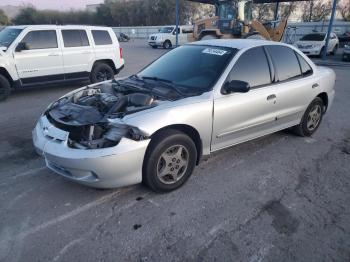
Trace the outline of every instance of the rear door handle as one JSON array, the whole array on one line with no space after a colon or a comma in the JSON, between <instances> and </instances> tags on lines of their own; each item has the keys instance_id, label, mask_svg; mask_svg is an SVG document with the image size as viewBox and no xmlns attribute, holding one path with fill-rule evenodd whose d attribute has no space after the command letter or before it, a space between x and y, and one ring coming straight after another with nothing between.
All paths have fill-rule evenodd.
<instances>
[{"instance_id":1,"label":"rear door handle","mask_svg":"<svg viewBox=\"0 0 350 262\"><path fill-rule=\"evenodd\" d=\"M312 86L312 88L315 88L319 86L317 83L314 83Z\"/></svg>"},{"instance_id":2,"label":"rear door handle","mask_svg":"<svg viewBox=\"0 0 350 262\"><path fill-rule=\"evenodd\" d=\"M267 99L268 100L276 99L276 95L274 94L272 94L268 96Z\"/></svg>"}]
</instances>

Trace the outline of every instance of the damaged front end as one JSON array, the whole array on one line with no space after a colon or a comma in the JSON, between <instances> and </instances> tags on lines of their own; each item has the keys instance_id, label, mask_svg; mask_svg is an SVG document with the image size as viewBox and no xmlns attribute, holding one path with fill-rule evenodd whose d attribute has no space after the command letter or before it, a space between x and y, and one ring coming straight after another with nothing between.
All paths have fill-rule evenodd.
<instances>
[{"instance_id":1,"label":"damaged front end","mask_svg":"<svg viewBox=\"0 0 350 262\"><path fill-rule=\"evenodd\" d=\"M145 89L122 85L116 81L106 83L102 83L92 87L87 87L76 92L63 97L51 105L44 114L53 125L65 131L69 132L68 146L77 149L98 149L116 146L122 138L128 138L133 140L140 141L148 138L148 135L136 127L126 125L121 120L124 116L155 107L162 102L160 97L153 94Z\"/></svg>"}]
</instances>

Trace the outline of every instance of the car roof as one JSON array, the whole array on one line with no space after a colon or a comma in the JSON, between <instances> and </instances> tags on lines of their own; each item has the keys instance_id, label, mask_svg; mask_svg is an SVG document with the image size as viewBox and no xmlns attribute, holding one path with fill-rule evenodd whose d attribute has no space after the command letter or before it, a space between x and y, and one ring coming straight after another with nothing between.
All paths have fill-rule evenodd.
<instances>
[{"instance_id":1,"label":"car roof","mask_svg":"<svg viewBox=\"0 0 350 262\"><path fill-rule=\"evenodd\" d=\"M17 26L8 26L8 28L23 29L27 28L36 29L67 29L71 28L90 29L107 29L111 27L94 26L82 25L19 25Z\"/></svg>"},{"instance_id":2,"label":"car roof","mask_svg":"<svg viewBox=\"0 0 350 262\"><path fill-rule=\"evenodd\" d=\"M244 49L249 48L266 45L278 45L289 46L289 45L279 42L265 40L253 39L214 39L210 40L204 40L191 43L189 44L196 45L205 45L221 47L226 47L238 49Z\"/></svg>"}]
</instances>

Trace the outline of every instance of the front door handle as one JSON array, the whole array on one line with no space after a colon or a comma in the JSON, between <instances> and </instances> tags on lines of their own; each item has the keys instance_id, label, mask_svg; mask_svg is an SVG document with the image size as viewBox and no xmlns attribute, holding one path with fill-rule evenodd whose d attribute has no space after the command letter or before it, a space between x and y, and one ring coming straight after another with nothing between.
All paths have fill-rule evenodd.
<instances>
[{"instance_id":1,"label":"front door handle","mask_svg":"<svg viewBox=\"0 0 350 262\"><path fill-rule=\"evenodd\" d=\"M314 83L312 86L312 88L315 88L319 86L318 83Z\"/></svg>"},{"instance_id":2,"label":"front door handle","mask_svg":"<svg viewBox=\"0 0 350 262\"><path fill-rule=\"evenodd\" d=\"M268 100L276 99L276 95L274 94L272 94L268 96L267 99Z\"/></svg>"}]
</instances>

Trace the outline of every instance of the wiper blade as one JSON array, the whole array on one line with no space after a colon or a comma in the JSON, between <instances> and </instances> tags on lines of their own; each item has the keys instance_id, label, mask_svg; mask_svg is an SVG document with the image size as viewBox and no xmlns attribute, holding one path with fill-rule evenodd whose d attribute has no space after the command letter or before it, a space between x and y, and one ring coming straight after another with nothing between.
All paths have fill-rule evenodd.
<instances>
[{"instance_id":1,"label":"wiper blade","mask_svg":"<svg viewBox=\"0 0 350 262\"><path fill-rule=\"evenodd\" d=\"M162 82L166 84L166 86L170 87L174 90L179 94L182 96L186 95L182 92L182 91L178 89L174 83L170 80L160 78L156 77L146 76L142 76L142 77L135 75L138 79L145 80L145 79L148 80L153 80L158 82Z\"/></svg>"}]
</instances>

